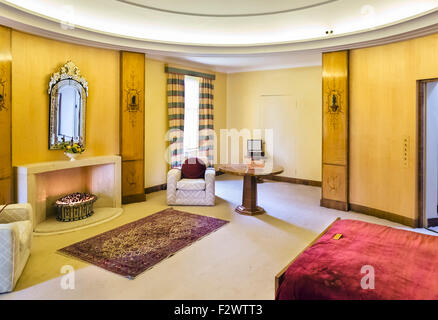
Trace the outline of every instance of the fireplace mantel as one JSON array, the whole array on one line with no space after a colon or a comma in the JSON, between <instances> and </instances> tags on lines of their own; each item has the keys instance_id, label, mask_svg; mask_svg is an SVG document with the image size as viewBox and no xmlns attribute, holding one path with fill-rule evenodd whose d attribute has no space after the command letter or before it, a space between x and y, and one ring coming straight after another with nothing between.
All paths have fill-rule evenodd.
<instances>
[{"instance_id":1,"label":"fireplace mantel","mask_svg":"<svg viewBox=\"0 0 438 320\"><path fill-rule=\"evenodd\" d=\"M121 156L112 155L110 156L99 156L80 159L80 158L74 161L66 160L35 163L23 165L17 167L17 172L20 176L20 174L35 174L53 171L67 169L82 167L99 165L108 164L114 164L118 163L120 166L121 160Z\"/></svg>"},{"instance_id":2,"label":"fireplace mantel","mask_svg":"<svg viewBox=\"0 0 438 320\"><path fill-rule=\"evenodd\" d=\"M17 183L17 195L19 203L31 203L34 212L33 217L34 231L38 234L38 226L43 224L50 220L53 225L55 210L53 204L56 199L68 193L75 192L89 192L97 195L98 199L95 204L96 211L102 212L106 207L116 214L120 215L122 209L116 210L115 209L121 208L121 157L115 155L84 158L80 158L74 161L56 161L36 163L18 166L16 167ZM59 222L59 226L60 230L66 230L69 222ZM56 232L56 223L55 228L51 224L50 229L52 234ZM89 218L80 223L81 229L87 222ZM95 223L96 218L88 221ZM102 215L108 218L108 213Z\"/></svg>"}]
</instances>

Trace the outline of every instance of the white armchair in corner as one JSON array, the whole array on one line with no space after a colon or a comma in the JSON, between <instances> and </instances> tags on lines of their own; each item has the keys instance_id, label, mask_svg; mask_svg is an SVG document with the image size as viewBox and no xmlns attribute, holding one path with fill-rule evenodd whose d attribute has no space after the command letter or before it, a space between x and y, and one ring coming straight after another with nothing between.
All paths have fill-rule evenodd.
<instances>
[{"instance_id":1,"label":"white armchair in corner","mask_svg":"<svg viewBox=\"0 0 438 320\"><path fill-rule=\"evenodd\" d=\"M0 293L9 292L13 290L27 262L31 249L33 229L32 221L33 217L32 208L30 204L10 204L0 214ZM0 210L4 207L0 204Z\"/></svg>"},{"instance_id":2,"label":"white armchair in corner","mask_svg":"<svg viewBox=\"0 0 438 320\"><path fill-rule=\"evenodd\" d=\"M174 169L169 170L167 177L167 201L168 205L188 205L211 206L215 206L215 177L216 173L214 168L206 168L204 179L181 179L181 169Z\"/></svg>"}]
</instances>

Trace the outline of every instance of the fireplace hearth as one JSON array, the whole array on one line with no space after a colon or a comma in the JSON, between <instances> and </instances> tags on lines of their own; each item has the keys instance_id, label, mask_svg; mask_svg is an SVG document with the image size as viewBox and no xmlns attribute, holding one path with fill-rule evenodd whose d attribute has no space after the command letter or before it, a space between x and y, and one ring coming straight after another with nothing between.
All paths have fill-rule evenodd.
<instances>
[{"instance_id":1,"label":"fireplace hearth","mask_svg":"<svg viewBox=\"0 0 438 320\"><path fill-rule=\"evenodd\" d=\"M77 192L65 196L59 199L55 203L57 210L57 221L68 222L81 220L90 217L94 213L93 206L94 202L98 199L95 195L87 193L81 193Z\"/></svg>"}]
</instances>

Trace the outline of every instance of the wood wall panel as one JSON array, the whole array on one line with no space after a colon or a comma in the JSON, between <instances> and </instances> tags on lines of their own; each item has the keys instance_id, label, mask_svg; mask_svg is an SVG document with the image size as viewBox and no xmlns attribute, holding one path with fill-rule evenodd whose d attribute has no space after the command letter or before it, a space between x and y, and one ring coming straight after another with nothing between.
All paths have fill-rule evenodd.
<instances>
[{"instance_id":1,"label":"wood wall panel","mask_svg":"<svg viewBox=\"0 0 438 320\"><path fill-rule=\"evenodd\" d=\"M345 166L331 165L323 164L323 172L324 180L322 184L322 196L324 199L328 199L336 201L345 202L345 198L347 187L345 182L347 178L347 169Z\"/></svg>"},{"instance_id":2,"label":"wood wall panel","mask_svg":"<svg viewBox=\"0 0 438 320\"><path fill-rule=\"evenodd\" d=\"M89 88L86 110L86 133L85 144L86 150L82 157L86 158L95 156L116 155L120 153L119 147L120 137L119 123L120 105L120 51L97 48L53 40L12 30L12 54L13 58L12 69L12 116L13 166L17 166L39 162L66 160L62 150L48 150L49 105L48 84L52 73L56 71L70 59L78 66L82 74L88 82Z\"/></svg>"},{"instance_id":3,"label":"wood wall panel","mask_svg":"<svg viewBox=\"0 0 438 320\"><path fill-rule=\"evenodd\" d=\"M0 27L0 139L1 143L0 148L0 204L13 202L13 183L12 160L12 147L11 130L12 126L11 109L11 30L8 28Z\"/></svg>"},{"instance_id":4,"label":"wood wall panel","mask_svg":"<svg viewBox=\"0 0 438 320\"><path fill-rule=\"evenodd\" d=\"M349 181L348 176L349 118L349 51L340 51L338 52L324 53L322 58L323 78L323 117L322 170L322 196L321 205L337 209L348 210L348 187Z\"/></svg>"},{"instance_id":5,"label":"wood wall panel","mask_svg":"<svg viewBox=\"0 0 438 320\"><path fill-rule=\"evenodd\" d=\"M424 219L418 209L418 165L419 165L417 136L418 132L417 87L417 80L438 78L438 33L428 36L381 46L350 50L350 123L352 129L350 135L350 203L375 209L408 218L415 222ZM407 137L409 141L407 163L404 159L404 141Z\"/></svg>"},{"instance_id":6,"label":"wood wall panel","mask_svg":"<svg viewBox=\"0 0 438 320\"><path fill-rule=\"evenodd\" d=\"M0 179L0 205L13 202L13 197L12 186L13 180L12 178L9 178L5 179Z\"/></svg>"},{"instance_id":7,"label":"wood wall panel","mask_svg":"<svg viewBox=\"0 0 438 320\"><path fill-rule=\"evenodd\" d=\"M122 199L123 203L129 203L143 201L145 200L144 185L144 148L145 144L144 137L145 125L144 127L145 83L145 54L129 52L121 52L121 120L120 150L122 158Z\"/></svg>"},{"instance_id":8,"label":"wood wall panel","mask_svg":"<svg viewBox=\"0 0 438 320\"><path fill-rule=\"evenodd\" d=\"M133 161L123 161L122 166L122 170L124 178L122 183L123 196L137 195L144 193L144 187L142 182L144 174L144 166L142 160L137 160Z\"/></svg>"}]
</instances>

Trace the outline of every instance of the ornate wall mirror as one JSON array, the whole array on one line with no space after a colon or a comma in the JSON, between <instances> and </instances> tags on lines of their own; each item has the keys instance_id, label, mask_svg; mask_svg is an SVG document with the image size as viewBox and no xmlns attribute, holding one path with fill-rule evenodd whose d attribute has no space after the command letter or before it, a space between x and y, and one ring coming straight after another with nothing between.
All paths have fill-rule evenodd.
<instances>
[{"instance_id":1,"label":"ornate wall mirror","mask_svg":"<svg viewBox=\"0 0 438 320\"><path fill-rule=\"evenodd\" d=\"M85 145L85 118L86 104L88 93L88 83L80 74L79 68L72 62L68 61L65 65L61 67L59 72L54 73L51 77L48 91L50 104L49 109L49 149L53 150L60 149L62 143L71 141Z\"/></svg>"}]
</instances>

